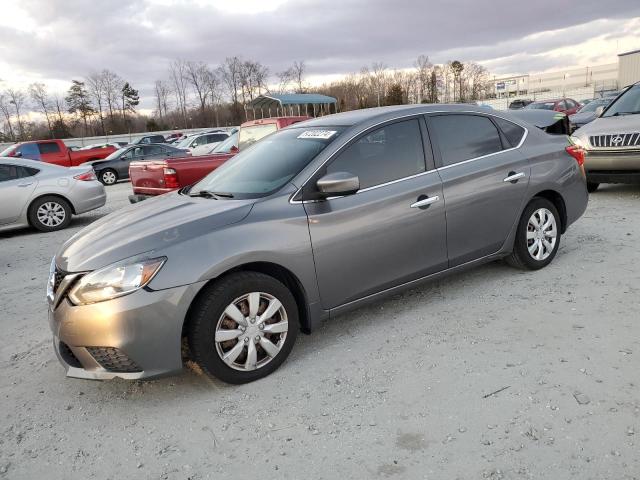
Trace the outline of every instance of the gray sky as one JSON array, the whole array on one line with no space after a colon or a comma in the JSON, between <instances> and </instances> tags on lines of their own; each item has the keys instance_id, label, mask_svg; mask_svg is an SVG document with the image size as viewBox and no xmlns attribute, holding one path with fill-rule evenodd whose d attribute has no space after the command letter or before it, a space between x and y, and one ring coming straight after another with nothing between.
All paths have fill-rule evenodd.
<instances>
[{"instance_id":1,"label":"gray sky","mask_svg":"<svg viewBox=\"0 0 640 480\"><path fill-rule=\"evenodd\" d=\"M43 81L53 90L67 89L70 80L103 68L114 70L148 96L154 80L166 77L168 63L177 57L217 64L227 56L237 55L261 61L274 73L284 69L295 60L305 60L311 81L315 82L358 70L363 66L380 61L392 68L409 68L420 53L437 63L453 59L480 61L495 75L530 72L614 62L618 52L640 47L640 0L539 0L532 2L497 0L227 0L0 0L0 87ZM146 98L142 106L151 106Z\"/></svg>"}]
</instances>

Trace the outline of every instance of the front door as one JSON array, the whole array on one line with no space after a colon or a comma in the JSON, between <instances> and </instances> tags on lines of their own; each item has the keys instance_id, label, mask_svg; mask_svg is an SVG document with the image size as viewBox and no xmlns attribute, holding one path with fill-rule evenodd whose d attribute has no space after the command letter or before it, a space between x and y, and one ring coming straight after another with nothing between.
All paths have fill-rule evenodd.
<instances>
[{"instance_id":1,"label":"front door","mask_svg":"<svg viewBox=\"0 0 640 480\"><path fill-rule=\"evenodd\" d=\"M347 172L359 176L361 189L356 194L314 202L305 203L322 304L325 309L333 308L446 268L447 263L446 240L446 224L441 182L437 172L425 165L433 165L425 127L418 118L389 124L364 134L353 142L325 167L321 173ZM428 148L427 164L425 162L425 144Z\"/></svg>"},{"instance_id":2,"label":"front door","mask_svg":"<svg viewBox=\"0 0 640 480\"><path fill-rule=\"evenodd\" d=\"M496 252L501 248L522 210L530 175L530 168L527 160L517 148L525 132L523 128L505 120L482 115L457 114L429 115L428 120L429 129L436 147L436 160L442 181L447 213L447 234L449 267L456 266ZM503 125L504 133L499 130L498 125Z\"/></svg>"}]
</instances>

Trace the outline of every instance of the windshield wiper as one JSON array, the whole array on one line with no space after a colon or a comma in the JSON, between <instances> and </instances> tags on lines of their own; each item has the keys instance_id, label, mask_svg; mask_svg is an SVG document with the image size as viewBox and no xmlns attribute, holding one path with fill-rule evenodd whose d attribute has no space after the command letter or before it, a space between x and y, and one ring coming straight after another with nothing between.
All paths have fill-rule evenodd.
<instances>
[{"instance_id":1,"label":"windshield wiper","mask_svg":"<svg viewBox=\"0 0 640 480\"><path fill-rule=\"evenodd\" d=\"M209 198L218 200L222 198L232 198L234 197L232 193L222 192L214 192L206 190L200 190L197 192L188 194L191 197L198 197Z\"/></svg>"}]
</instances>

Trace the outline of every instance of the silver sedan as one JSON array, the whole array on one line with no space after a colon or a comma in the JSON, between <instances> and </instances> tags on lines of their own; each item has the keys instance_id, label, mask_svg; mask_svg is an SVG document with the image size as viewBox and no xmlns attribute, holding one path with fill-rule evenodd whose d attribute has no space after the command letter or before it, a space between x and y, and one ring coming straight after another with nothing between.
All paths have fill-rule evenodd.
<instances>
[{"instance_id":1,"label":"silver sedan","mask_svg":"<svg viewBox=\"0 0 640 480\"><path fill-rule=\"evenodd\" d=\"M31 226L41 231L53 231L65 228L69 223L73 214L80 214L103 206L106 201L106 194L103 185L97 181L94 171L90 166L68 168L36 161L14 158L0 157L0 231L12 228Z\"/></svg>"}]
</instances>

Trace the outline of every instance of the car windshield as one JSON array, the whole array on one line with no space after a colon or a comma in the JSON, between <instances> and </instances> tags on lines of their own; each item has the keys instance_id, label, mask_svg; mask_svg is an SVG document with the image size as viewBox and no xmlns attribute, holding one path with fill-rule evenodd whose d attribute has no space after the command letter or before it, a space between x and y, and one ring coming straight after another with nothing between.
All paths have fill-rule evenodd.
<instances>
[{"instance_id":1,"label":"car windshield","mask_svg":"<svg viewBox=\"0 0 640 480\"><path fill-rule=\"evenodd\" d=\"M594 112L597 108L601 106L606 106L609 102L610 101L594 100L585 105L578 111L579 113L590 112Z\"/></svg>"},{"instance_id":2,"label":"car windshield","mask_svg":"<svg viewBox=\"0 0 640 480\"><path fill-rule=\"evenodd\" d=\"M125 150L126 152L127 148L121 148L113 152L105 158L105 160L109 160L120 157L120 156Z\"/></svg>"},{"instance_id":3,"label":"car windshield","mask_svg":"<svg viewBox=\"0 0 640 480\"><path fill-rule=\"evenodd\" d=\"M343 128L339 127L321 128L308 128L283 129L244 150L193 186L188 194L197 195L207 192L226 197L245 199L262 197L274 192L281 188L303 169L315 157L340 135Z\"/></svg>"},{"instance_id":4,"label":"car windshield","mask_svg":"<svg viewBox=\"0 0 640 480\"><path fill-rule=\"evenodd\" d=\"M640 84L635 84L613 102L606 110L602 116L607 117L627 115L637 114L640 113Z\"/></svg>"},{"instance_id":5,"label":"car windshield","mask_svg":"<svg viewBox=\"0 0 640 480\"><path fill-rule=\"evenodd\" d=\"M212 149L210 153L230 153L232 147L237 147L238 141L238 131L230 136L225 140L217 145Z\"/></svg>"},{"instance_id":6,"label":"car windshield","mask_svg":"<svg viewBox=\"0 0 640 480\"><path fill-rule=\"evenodd\" d=\"M534 109L549 110L553 110L555 105L555 102L535 102L530 104L525 107L527 109Z\"/></svg>"}]
</instances>

